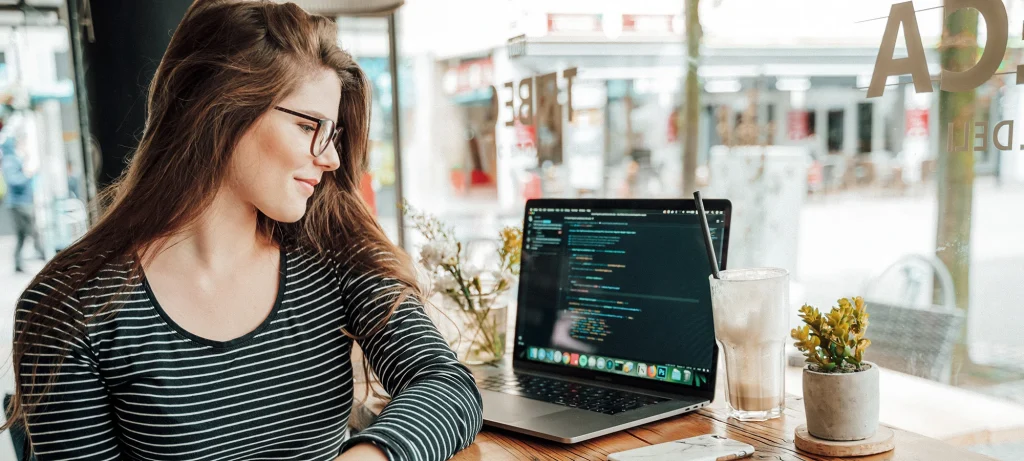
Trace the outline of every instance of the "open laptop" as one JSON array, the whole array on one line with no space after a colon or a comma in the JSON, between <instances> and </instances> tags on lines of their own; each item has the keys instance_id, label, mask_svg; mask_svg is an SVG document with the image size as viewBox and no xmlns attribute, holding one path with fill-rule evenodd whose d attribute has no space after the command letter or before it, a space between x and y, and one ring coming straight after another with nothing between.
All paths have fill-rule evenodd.
<instances>
[{"instance_id":1,"label":"open laptop","mask_svg":"<svg viewBox=\"0 0 1024 461\"><path fill-rule=\"evenodd\" d=\"M713 401L718 355L713 326L709 282L710 269L694 200L541 199L528 201L525 209L522 258L512 367L479 367L474 370L482 393L485 424L564 443L574 443L704 407ZM731 204L726 200L704 200L705 208L721 269L726 268Z\"/></svg>"}]
</instances>

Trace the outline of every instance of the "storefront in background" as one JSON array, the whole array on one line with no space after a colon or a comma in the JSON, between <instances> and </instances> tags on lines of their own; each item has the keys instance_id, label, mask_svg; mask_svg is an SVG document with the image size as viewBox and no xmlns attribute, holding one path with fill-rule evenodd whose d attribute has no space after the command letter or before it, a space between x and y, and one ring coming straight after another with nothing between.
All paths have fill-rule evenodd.
<instances>
[{"instance_id":1,"label":"storefront in background","mask_svg":"<svg viewBox=\"0 0 1024 461\"><path fill-rule=\"evenodd\" d=\"M452 192L457 195L492 196L496 198L498 169L496 134L498 123L498 98L493 60L490 56L453 59L438 63L441 73L441 80L445 97L454 105L453 112L456 118L450 122L457 124L465 139L466 149L446 154L443 159L450 173L450 183Z\"/></svg>"},{"instance_id":2,"label":"storefront in background","mask_svg":"<svg viewBox=\"0 0 1024 461\"><path fill-rule=\"evenodd\" d=\"M790 267L798 297L820 304L832 303L837 286L853 289L874 284L873 277L908 253L935 257L944 245L934 245L939 196L954 187L940 181L941 118L939 93L916 95L907 77L889 79L883 97L865 98L880 40L891 1L836 3L793 0L784 7L774 2L732 0L700 2L701 41L698 75L700 115L696 134L683 133L686 27L683 0L603 3L560 1L451 1L436 9L428 2L408 1L399 12L401 58L408 61L417 95L402 118L403 194L410 202L441 217L464 239L492 239L501 225L520 223L524 201L537 197L681 197L685 137L697 136L697 186L709 194L736 199L738 243L749 251L732 253L739 265L782 265ZM1024 183L1019 153L999 152L991 142L974 154L975 201L1001 200L1009 185ZM991 81L978 90L978 121L1020 118L1021 87ZM930 74L938 75L941 10L925 10L919 18ZM1016 244L999 238L1001 217L982 205L975 221L986 241L1001 241L1004 248ZM1003 253L980 250L978 271L993 271ZM972 289L972 305L998 310L999 298ZM969 327L977 342L982 329L999 326L982 318ZM1024 8L1010 5L1010 24L1019 23ZM1008 333L987 342L1015 342ZM1017 65L1011 52L1002 67ZM1006 272L995 271L990 283Z\"/></svg>"},{"instance_id":3,"label":"storefront in background","mask_svg":"<svg viewBox=\"0 0 1024 461\"><path fill-rule=\"evenodd\" d=\"M4 146L3 155L18 155L22 158L23 169L33 175L34 217L44 250L48 256L64 248L83 234L88 224L86 207L88 187L85 160L82 154L67 26L59 23L56 8L44 8L30 20L23 16L6 16L0 21L0 92L4 97L3 126L0 130L0 145ZM10 216L5 210L0 215L0 235L11 235L14 231Z\"/></svg>"}]
</instances>

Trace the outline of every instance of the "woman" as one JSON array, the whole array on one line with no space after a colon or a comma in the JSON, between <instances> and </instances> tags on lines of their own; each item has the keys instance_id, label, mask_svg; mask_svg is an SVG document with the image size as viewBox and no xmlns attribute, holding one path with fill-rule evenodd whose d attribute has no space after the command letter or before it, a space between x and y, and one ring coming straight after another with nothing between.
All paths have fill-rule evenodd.
<instances>
[{"instance_id":1,"label":"woman","mask_svg":"<svg viewBox=\"0 0 1024 461\"><path fill-rule=\"evenodd\" d=\"M201 0L192 5L175 33L150 86L147 125L128 171L100 202L107 206L104 216L81 240L52 260L24 293L16 314L15 372L19 384L11 420L25 422L38 460L206 460L285 459L301 460L446 459L471 443L482 424L481 400L470 372L459 363L422 310L408 257L389 242L358 195L360 177L366 163L370 88L354 59L336 46L337 27L325 17L310 16L293 4L235 0ZM350 353L353 340L359 341L368 361L393 399L372 426L351 437L347 425L354 395Z\"/></svg>"}]
</instances>

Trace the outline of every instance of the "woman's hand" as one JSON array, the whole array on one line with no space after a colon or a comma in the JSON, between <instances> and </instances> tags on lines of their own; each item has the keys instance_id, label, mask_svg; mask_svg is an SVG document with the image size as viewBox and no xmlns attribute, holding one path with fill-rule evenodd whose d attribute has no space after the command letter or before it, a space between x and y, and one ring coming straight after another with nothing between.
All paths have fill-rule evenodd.
<instances>
[{"instance_id":1,"label":"woman's hand","mask_svg":"<svg viewBox=\"0 0 1024 461\"><path fill-rule=\"evenodd\" d=\"M360 461L364 460L371 461L388 461L386 454L378 447L371 443L360 443L352 447L339 456L333 461Z\"/></svg>"}]
</instances>

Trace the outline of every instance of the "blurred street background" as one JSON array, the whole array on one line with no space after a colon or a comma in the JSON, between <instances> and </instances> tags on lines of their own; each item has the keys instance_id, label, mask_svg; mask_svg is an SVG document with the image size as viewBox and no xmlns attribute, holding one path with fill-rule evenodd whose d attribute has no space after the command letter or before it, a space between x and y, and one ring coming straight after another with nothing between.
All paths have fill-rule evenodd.
<instances>
[{"instance_id":1,"label":"blurred street background","mask_svg":"<svg viewBox=\"0 0 1024 461\"><path fill-rule=\"evenodd\" d=\"M734 203L729 268L773 266L790 269L794 325L802 302L827 310L839 297L865 296L879 307L873 325L878 356L908 338L916 347L907 360L879 361L901 383L924 380L933 399L965 398L965 404L935 416L900 393L886 398L906 401L911 415L892 423L1009 461L1024 457L1024 401L1024 327L1019 319L1024 292L1024 167L1024 91L1011 72L1024 62L1020 25L1024 20L1024 0L1004 0L1011 35L998 74L954 103L946 92L916 93L909 76L889 77L883 96L867 99L866 92L893 0L823 1L807 0L364 0L296 0L302 7L337 19L340 45L355 56L373 85L370 158L361 193L393 240L413 252L422 239L400 219L397 205L404 200L450 224L461 239L491 242L503 225L519 225L526 199L546 197L658 198L687 197L698 188L709 198L728 198ZM0 354L9 357L14 304L42 264L29 237L18 272L14 255L19 229L14 209L27 210L47 259L77 239L98 215L87 204L122 171L143 128L146 87L188 0L0 0L0 154L4 155L0 215ZM930 75L937 80L943 59L966 68L976 63L976 55L954 55L943 45L943 0L914 2ZM987 122L987 143L970 155L949 155L949 120ZM953 14L984 44L986 29L975 11ZM1018 141L1002 152L992 140L992 126L1005 119L1017 122L999 133L1001 142L1011 130ZM954 146L974 137L974 126L956 128ZM0 437L0 461L8 459L9 437ZM894 57L907 56L902 28ZM10 393L14 379L5 372L1 388ZM988 422L966 422L968 411L984 416Z\"/></svg>"}]
</instances>

